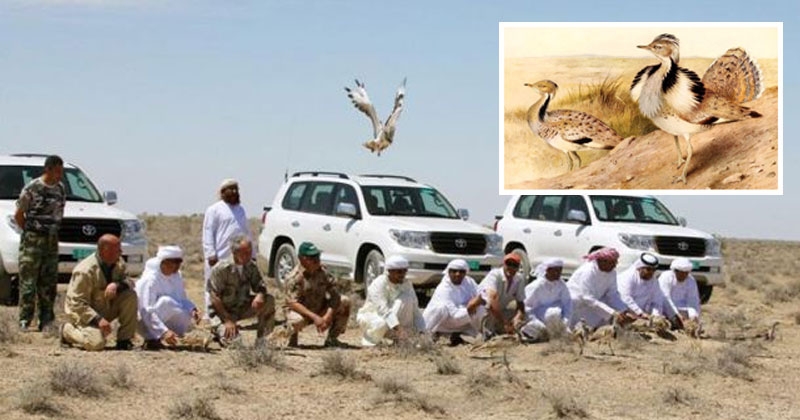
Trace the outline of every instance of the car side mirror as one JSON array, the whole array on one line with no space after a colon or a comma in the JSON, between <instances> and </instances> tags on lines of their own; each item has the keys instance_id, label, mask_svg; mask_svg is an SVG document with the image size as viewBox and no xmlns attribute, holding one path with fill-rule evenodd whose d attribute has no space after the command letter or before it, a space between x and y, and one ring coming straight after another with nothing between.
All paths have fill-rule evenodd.
<instances>
[{"instance_id":1,"label":"car side mirror","mask_svg":"<svg viewBox=\"0 0 800 420\"><path fill-rule=\"evenodd\" d=\"M112 205L116 204L118 200L117 193L114 191L105 191L103 195L105 200L108 205Z\"/></svg>"},{"instance_id":2,"label":"car side mirror","mask_svg":"<svg viewBox=\"0 0 800 420\"><path fill-rule=\"evenodd\" d=\"M588 218L585 212L581 210L573 209L574 210L569 210L566 217L567 221L577 222L581 224L588 224Z\"/></svg>"},{"instance_id":3,"label":"car side mirror","mask_svg":"<svg viewBox=\"0 0 800 420\"><path fill-rule=\"evenodd\" d=\"M352 218L357 218L357 210L355 205L351 203L346 202L342 202L337 205L335 214L338 216L344 216Z\"/></svg>"},{"instance_id":4,"label":"car side mirror","mask_svg":"<svg viewBox=\"0 0 800 420\"><path fill-rule=\"evenodd\" d=\"M459 217L460 218L465 221L469 219L469 212L467 209L461 208L456 210Z\"/></svg>"},{"instance_id":5,"label":"car side mirror","mask_svg":"<svg viewBox=\"0 0 800 420\"><path fill-rule=\"evenodd\" d=\"M687 220L683 217L678 217L678 221L679 223L682 227L686 227L687 225Z\"/></svg>"}]
</instances>

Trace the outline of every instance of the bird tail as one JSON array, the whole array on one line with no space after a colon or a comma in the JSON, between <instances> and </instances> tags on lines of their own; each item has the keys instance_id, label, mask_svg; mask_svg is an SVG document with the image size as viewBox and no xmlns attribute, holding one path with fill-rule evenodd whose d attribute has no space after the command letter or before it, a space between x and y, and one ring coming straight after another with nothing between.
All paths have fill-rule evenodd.
<instances>
[{"instance_id":1,"label":"bird tail","mask_svg":"<svg viewBox=\"0 0 800 420\"><path fill-rule=\"evenodd\" d=\"M372 152L375 152L376 150L376 142L370 140L363 143L363 146L368 149Z\"/></svg>"},{"instance_id":2,"label":"bird tail","mask_svg":"<svg viewBox=\"0 0 800 420\"><path fill-rule=\"evenodd\" d=\"M742 48L731 48L711 64L704 75L702 81L705 87L735 103L739 104L757 99L764 91L764 79L758 63Z\"/></svg>"}]
</instances>

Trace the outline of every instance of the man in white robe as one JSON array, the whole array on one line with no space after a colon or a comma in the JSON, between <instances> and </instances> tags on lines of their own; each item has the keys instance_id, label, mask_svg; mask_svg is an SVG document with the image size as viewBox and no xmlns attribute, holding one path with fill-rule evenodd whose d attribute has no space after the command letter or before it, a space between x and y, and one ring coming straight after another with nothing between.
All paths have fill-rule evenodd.
<instances>
[{"instance_id":1,"label":"man in white robe","mask_svg":"<svg viewBox=\"0 0 800 420\"><path fill-rule=\"evenodd\" d=\"M615 269L619 256L618 252L612 248L601 248L584 257L587 261L574 272L567 283L572 301L572 316L569 324L573 326L582 318L590 328L595 328L612 323L612 317L616 317L618 322L623 323L630 321L636 318L627 308L625 304L620 298L617 287Z\"/></svg>"},{"instance_id":2,"label":"man in white robe","mask_svg":"<svg viewBox=\"0 0 800 420\"><path fill-rule=\"evenodd\" d=\"M677 322L672 323L680 328L689 320L693 320L699 323L700 317L700 299L696 281L691 274L693 267L691 261L685 258L678 258L673 260L670 266L670 270L661 274L658 280L661 289L666 299L665 311L670 319Z\"/></svg>"},{"instance_id":3,"label":"man in white robe","mask_svg":"<svg viewBox=\"0 0 800 420\"><path fill-rule=\"evenodd\" d=\"M412 284L406 277L409 265L408 261L400 256L392 256L385 261L385 273L379 276L372 281L367 290L367 298L365 303L358 312L356 320L363 329L362 346L371 347L383 343L385 338L391 338L395 342L409 338L413 333L425 332L425 322L419 307L417 297Z\"/></svg>"},{"instance_id":4,"label":"man in white robe","mask_svg":"<svg viewBox=\"0 0 800 420\"><path fill-rule=\"evenodd\" d=\"M211 304L209 292L209 281L211 274L211 270L219 261L231 258L231 251L230 244L232 237L242 235L253 241L244 207L240 206L240 199L238 183L235 179L226 179L220 184L219 191L220 200L208 207L204 215L202 239L204 258L204 279L205 301L206 310L210 312ZM253 246L253 257L256 257L256 250Z\"/></svg>"},{"instance_id":5,"label":"man in white robe","mask_svg":"<svg viewBox=\"0 0 800 420\"><path fill-rule=\"evenodd\" d=\"M524 304L528 322L522 327L521 331L524 337L531 342L547 341L550 337L548 326L566 331L568 327L572 310L572 303L570 294L566 284L561 278L563 266L563 260L551 258L538 265L533 275L537 278L525 288L525 297Z\"/></svg>"},{"instance_id":6,"label":"man in white robe","mask_svg":"<svg viewBox=\"0 0 800 420\"><path fill-rule=\"evenodd\" d=\"M445 270L443 278L435 290L433 295L423 314L427 331L435 335L444 334L450 334L450 345L457 345L463 343L459 334L476 335L480 328L480 322L485 314L484 301L478 292L478 287L475 281L467 275L469 268L468 263L461 258L450 261Z\"/></svg>"},{"instance_id":7,"label":"man in white robe","mask_svg":"<svg viewBox=\"0 0 800 420\"><path fill-rule=\"evenodd\" d=\"M655 316L661 316L663 312L664 296L655 277L655 272L658 265L658 259L655 255L648 253L642 253L638 259L627 269L618 275L617 282L618 289L621 299L638 318L645 319Z\"/></svg>"},{"instance_id":8,"label":"man in white robe","mask_svg":"<svg viewBox=\"0 0 800 420\"><path fill-rule=\"evenodd\" d=\"M193 327L193 321L197 322L200 318L200 312L196 307L187 297L182 276L179 270L182 263L183 253L179 246L160 246L156 256L146 262L144 271L140 279L136 282L136 293L138 297L139 329L145 340L145 349L157 350L163 347L162 342L170 346L178 345L178 338L190 331Z\"/></svg>"},{"instance_id":9,"label":"man in white robe","mask_svg":"<svg viewBox=\"0 0 800 420\"><path fill-rule=\"evenodd\" d=\"M521 260L519 254L513 252L504 256L503 267L496 268L490 271L479 285L479 292L486 303L487 314L483 323L483 332L485 339L497 334L514 334L523 323L525 318L524 305L523 301L525 296L525 279L519 271Z\"/></svg>"}]
</instances>

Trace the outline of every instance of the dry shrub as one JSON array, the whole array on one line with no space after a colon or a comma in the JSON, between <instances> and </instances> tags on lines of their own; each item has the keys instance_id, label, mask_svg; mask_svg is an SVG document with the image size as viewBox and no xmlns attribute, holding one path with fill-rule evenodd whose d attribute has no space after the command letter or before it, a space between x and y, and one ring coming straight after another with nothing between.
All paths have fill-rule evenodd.
<instances>
[{"instance_id":1,"label":"dry shrub","mask_svg":"<svg viewBox=\"0 0 800 420\"><path fill-rule=\"evenodd\" d=\"M438 374L443 375L456 375L462 372L461 368L457 361L454 357L447 355L441 355L434 358L434 362L436 366Z\"/></svg>"},{"instance_id":2,"label":"dry shrub","mask_svg":"<svg viewBox=\"0 0 800 420\"><path fill-rule=\"evenodd\" d=\"M679 356L679 359L671 363L664 363L664 372L676 375L681 375L695 377L707 370L708 366L711 364L708 358L706 357L698 351L688 351Z\"/></svg>"},{"instance_id":3,"label":"dry shrub","mask_svg":"<svg viewBox=\"0 0 800 420\"><path fill-rule=\"evenodd\" d=\"M751 360L757 350L757 347L745 344L734 344L725 346L719 349L717 356L716 370L719 375L731 377L752 381L753 379L750 372L755 365Z\"/></svg>"},{"instance_id":4,"label":"dry shrub","mask_svg":"<svg viewBox=\"0 0 800 420\"><path fill-rule=\"evenodd\" d=\"M117 366L115 370L111 373L110 378L110 383L114 388L123 389L127 390L133 388L134 384L130 368L126 364L122 364Z\"/></svg>"},{"instance_id":5,"label":"dry shrub","mask_svg":"<svg viewBox=\"0 0 800 420\"><path fill-rule=\"evenodd\" d=\"M543 393L543 397L550 402L553 412L557 418L587 418L589 413L582 407L574 397L571 397L562 392L557 392L555 393Z\"/></svg>"},{"instance_id":6,"label":"dry shrub","mask_svg":"<svg viewBox=\"0 0 800 420\"><path fill-rule=\"evenodd\" d=\"M280 352L264 345L260 345L250 346L242 344L237 344L229 347L228 352L235 366L248 370L257 369L262 366L268 366L278 370L283 370L286 366Z\"/></svg>"},{"instance_id":7,"label":"dry shrub","mask_svg":"<svg viewBox=\"0 0 800 420\"><path fill-rule=\"evenodd\" d=\"M492 392L494 389L500 382L499 378L489 371L479 373L472 371L466 376L466 388L469 394L475 396L482 395L486 392Z\"/></svg>"},{"instance_id":8,"label":"dry shrub","mask_svg":"<svg viewBox=\"0 0 800 420\"><path fill-rule=\"evenodd\" d=\"M680 388L674 387L669 387L665 392L663 396L663 402L670 405L676 405L678 404L689 405L694 398L693 396L686 391Z\"/></svg>"},{"instance_id":9,"label":"dry shrub","mask_svg":"<svg viewBox=\"0 0 800 420\"><path fill-rule=\"evenodd\" d=\"M726 338L729 330L734 330L736 333L741 334L749 327L750 321L741 309L735 309L729 312L723 312L716 314L715 318L718 330L717 335L722 339Z\"/></svg>"},{"instance_id":10,"label":"dry shrub","mask_svg":"<svg viewBox=\"0 0 800 420\"><path fill-rule=\"evenodd\" d=\"M794 317L795 324L800 325L800 311L796 312L795 312L793 317Z\"/></svg>"},{"instance_id":11,"label":"dry shrub","mask_svg":"<svg viewBox=\"0 0 800 420\"><path fill-rule=\"evenodd\" d=\"M12 311L0 310L0 345L16 342L19 334L18 330L17 317Z\"/></svg>"},{"instance_id":12,"label":"dry shrub","mask_svg":"<svg viewBox=\"0 0 800 420\"><path fill-rule=\"evenodd\" d=\"M731 283L741 286L748 290L755 290L770 282L766 279L763 281L758 280L756 277L748 273L739 272L731 273L730 279Z\"/></svg>"},{"instance_id":13,"label":"dry shrub","mask_svg":"<svg viewBox=\"0 0 800 420\"><path fill-rule=\"evenodd\" d=\"M766 304L778 303L782 303L791 301L794 297L790 291L789 287L781 285L771 285L765 290L764 295L763 302Z\"/></svg>"},{"instance_id":14,"label":"dry shrub","mask_svg":"<svg viewBox=\"0 0 800 420\"><path fill-rule=\"evenodd\" d=\"M78 396L99 397L105 394L105 389L101 386L98 378L93 369L79 362L63 362L50 371L50 388L58 394L63 395Z\"/></svg>"},{"instance_id":15,"label":"dry shrub","mask_svg":"<svg viewBox=\"0 0 800 420\"><path fill-rule=\"evenodd\" d=\"M373 399L373 403L377 405L386 403L405 404L409 405L428 414L437 414L442 415L446 413L444 408L432 402L425 396L416 391L407 381L391 377L387 377L377 381L379 393Z\"/></svg>"},{"instance_id":16,"label":"dry shrub","mask_svg":"<svg viewBox=\"0 0 800 420\"><path fill-rule=\"evenodd\" d=\"M568 354L576 354L575 346L572 340L566 336L559 338L550 340L540 349L539 353L543 356L549 356L553 354L565 353Z\"/></svg>"},{"instance_id":17,"label":"dry shrub","mask_svg":"<svg viewBox=\"0 0 800 420\"><path fill-rule=\"evenodd\" d=\"M343 351L338 350L325 354L322 358L322 366L319 373L323 375L334 376L344 379L356 379L369 380L370 378L368 374L358 371L356 365L356 360L347 355Z\"/></svg>"},{"instance_id":18,"label":"dry shrub","mask_svg":"<svg viewBox=\"0 0 800 420\"><path fill-rule=\"evenodd\" d=\"M63 417L64 413L62 407L53 401L54 397L51 390L46 384L40 383L33 383L21 388L17 397L16 407L28 414L34 415L38 414L50 417Z\"/></svg>"},{"instance_id":19,"label":"dry shrub","mask_svg":"<svg viewBox=\"0 0 800 420\"><path fill-rule=\"evenodd\" d=\"M440 355L440 350L436 345L431 335L427 334L417 334L407 339L396 341L393 347L393 349L397 355L404 358L422 355L435 357Z\"/></svg>"},{"instance_id":20,"label":"dry shrub","mask_svg":"<svg viewBox=\"0 0 800 420\"><path fill-rule=\"evenodd\" d=\"M638 351L642 349L647 342L642 335L634 331L623 329L619 329L616 339L616 343L618 343L619 348L634 351Z\"/></svg>"},{"instance_id":21,"label":"dry shrub","mask_svg":"<svg viewBox=\"0 0 800 420\"><path fill-rule=\"evenodd\" d=\"M222 420L211 402L206 398L200 396L196 396L190 399L184 399L174 402L168 410L171 419L188 420Z\"/></svg>"},{"instance_id":22,"label":"dry shrub","mask_svg":"<svg viewBox=\"0 0 800 420\"><path fill-rule=\"evenodd\" d=\"M231 381L222 374L215 383L214 388L223 392L230 395L236 395L244 393L245 391L235 383Z\"/></svg>"}]
</instances>

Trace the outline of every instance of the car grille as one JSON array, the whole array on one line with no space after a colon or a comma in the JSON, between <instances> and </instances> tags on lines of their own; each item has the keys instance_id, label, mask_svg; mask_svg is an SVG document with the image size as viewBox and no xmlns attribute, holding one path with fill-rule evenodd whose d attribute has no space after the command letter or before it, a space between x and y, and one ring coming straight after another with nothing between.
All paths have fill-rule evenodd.
<instances>
[{"instance_id":1,"label":"car grille","mask_svg":"<svg viewBox=\"0 0 800 420\"><path fill-rule=\"evenodd\" d=\"M430 236L434 253L449 254L474 255L480 255L485 253L486 245L486 239L484 235L480 234L475 234L452 232L432 232Z\"/></svg>"},{"instance_id":2,"label":"car grille","mask_svg":"<svg viewBox=\"0 0 800 420\"><path fill-rule=\"evenodd\" d=\"M657 249L660 254L674 256L697 257L705 255L706 248L706 243L704 239L700 238L678 237L656 237L656 243Z\"/></svg>"},{"instance_id":3,"label":"car grille","mask_svg":"<svg viewBox=\"0 0 800 420\"><path fill-rule=\"evenodd\" d=\"M66 218L62 220L59 232L59 241L63 242L78 243L96 243L101 235L109 233L119 237L121 232L121 224L119 220L113 219L88 219Z\"/></svg>"}]
</instances>

